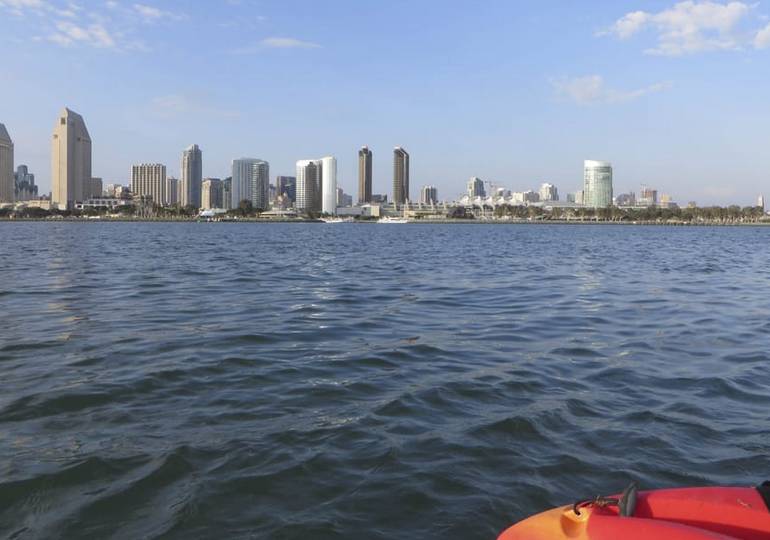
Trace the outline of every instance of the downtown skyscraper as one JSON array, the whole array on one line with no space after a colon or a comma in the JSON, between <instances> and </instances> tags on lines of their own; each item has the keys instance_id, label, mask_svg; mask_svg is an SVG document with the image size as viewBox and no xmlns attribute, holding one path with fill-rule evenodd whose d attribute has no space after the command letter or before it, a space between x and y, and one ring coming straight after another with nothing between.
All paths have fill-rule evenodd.
<instances>
[{"instance_id":1,"label":"downtown skyscraper","mask_svg":"<svg viewBox=\"0 0 770 540\"><path fill-rule=\"evenodd\" d=\"M250 158L241 158L232 161L231 208L238 208L241 202L245 200L250 201L254 208L265 210L269 207L269 162L260 159Z\"/></svg>"},{"instance_id":2,"label":"downtown skyscraper","mask_svg":"<svg viewBox=\"0 0 770 540\"><path fill-rule=\"evenodd\" d=\"M131 190L134 195L145 197L150 197L152 201L159 205L164 205L171 204L171 198L168 192L168 185L165 165L159 164L140 164L132 166L131 177Z\"/></svg>"},{"instance_id":3,"label":"downtown skyscraper","mask_svg":"<svg viewBox=\"0 0 770 540\"><path fill-rule=\"evenodd\" d=\"M51 180L52 186L52 203L61 209L71 208L77 202L82 201L91 194L92 174L92 141L82 116L64 107L57 120L52 134L52 152L51 156L52 170Z\"/></svg>"},{"instance_id":4,"label":"downtown skyscraper","mask_svg":"<svg viewBox=\"0 0 770 540\"><path fill-rule=\"evenodd\" d=\"M367 146L363 146L358 153L358 201L359 205L367 204L371 202L372 198L372 179L373 157L371 150Z\"/></svg>"},{"instance_id":5,"label":"downtown skyscraper","mask_svg":"<svg viewBox=\"0 0 770 540\"><path fill-rule=\"evenodd\" d=\"M337 210L337 162L335 157L327 156L320 159L310 160L301 160L296 162L296 195L297 199L295 205L298 211L322 213L336 216Z\"/></svg>"},{"instance_id":6,"label":"downtown skyscraper","mask_svg":"<svg viewBox=\"0 0 770 540\"><path fill-rule=\"evenodd\" d=\"M183 151L181 163L180 194L180 206L186 206L190 205L198 209L201 205L202 162L202 153L197 144L194 144Z\"/></svg>"},{"instance_id":7,"label":"downtown skyscraper","mask_svg":"<svg viewBox=\"0 0 770 540\"><path fill-rule=\"evenodd\" d=\"M0 124L0 203L10 203L14 202L15 198L14 194L15 190L14 161L14 148L12 140L7 130L3 124Z\"/></svg>"},{"instance_id":8,"label":"downtown skyscraper","mask_svg":"<svg viewBox=\"0 0 770 540\"><path fill-rule=\"evenodd\" d=\"M603 208L613 205L613 173L611 163L603 161L584 160L584 178L583 203L586 207Z\"/></svg>"},{"instance_id":9,"label":"downtown skyscraper","mask_svg":"<svg viewBox=\"0 0 770 540\"><path fill-rule=\"evenodd\" d=\"M296 201L295 205L298 211L303 212L321 212L321 182L322 168L319 160L301 160L296 162Z\"/></svg>"},{"instance_id":10,"label":"downtown skyscraper","mask_svg":"<svg viewBox=\"0 0 770 540\"><path fill-rule=\"evenodd\" d=\"M396 204L405 204L409 199L409 154L400 146L394 148L393 177L393 202Z\"/></svg>"}]
</instances>

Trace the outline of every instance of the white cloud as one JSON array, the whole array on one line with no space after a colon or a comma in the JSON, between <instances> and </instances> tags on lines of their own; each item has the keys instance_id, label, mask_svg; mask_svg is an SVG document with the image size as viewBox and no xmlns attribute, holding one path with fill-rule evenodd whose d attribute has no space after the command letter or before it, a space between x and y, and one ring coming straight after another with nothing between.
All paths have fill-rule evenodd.
<instances>
[{"instance_id":1,"label":"white cloud","mask_svg":"<svg viewBox=\"0 0 770 540\"><path fill-rule=\"evenodd\" d=\"M88 26L79 26L74 23L66 21L61 21L56 24L56 31L47 37L49 40L63 46L69 46L76 43L81 43L93 46L99 48L111 48L115 47L115 41L108 30L99 24L92 24Z\"/></svg>"},{"instance_id":2,"label":"white cloud","mask_svg":"<svg viewBox=\"0 0 770 540\"><path fill-rule=\"evenodd\" d=\"M270 37L262 40L260 43L264 46L270 48L321 48L318 44L293 38L277 37Z\"/></svg>"},{"instance_id":3,"label":"white cloud","mask_svg":"<svg viewBox=\"0 0 770 540\"><path fill-rule=\"evenodd\" d=\"M181 20L185 16L161 10L147 4L137 4L124 5L115 0L107 0L103 3L85 9L71 0L0 0L0 17L2 10L21 17L28 15L40 18L34 24L39 34L32 36L35 41L53 43L62 47L81 46L124 51L145 51L149 48L137 36L142 25L156 22L160 20Z\"/></svg>"},{"instance_id":4,"label":"white cloud","mask_svg":"<svg viewBox=\"0 0 770 540\"><path fill-rule=\"evenodd\" d=\"M588 105L622 103L632 101L647 95L659 92L669 88L671 83L658 83L635 90L623 91L606 87L603 77L598 75L587 76L552 80L551 83L558 97L582 105Z\"/></svg>"},{"instance_id":5,"label":"white cloud","mask_svg":"<svg viewBox=\"0 0 770 540\"><path fill-rule=\"evenodd\" d=\"M761 29L756 35L753 42L754 46L758 49L764 49L770 47L770 23L765 28Z\"/></svg>"},{"instance_id":6,"label":"white cloud","mask_svg":"<svg viewBox=\"0 0 770 540\"><path fill-rule=\"evenodd\" d=\"M739 50L746 44L746 40L739 27L749 16L754 6L738 1L722 3L709 0L687 0L676 4L672 7L656 13L637 11L629 13L616 21L609 30L600 33L600 35L612 34L621 39L627 39L646 29L652 29L656 32L657 43L655 47L644 50L648 54L674 56L717 50Z\"/></svg>"},{"instance_id":7,"label":"white cloud","mask_svg":"<svg viewBox=\"0 0 770 540\"><path fill-rule=\"evenodd\" d=\"M132 7L137 14L142 18L144 22L152 23L164 19L181 20L183 17L174 13L162 10L158 8L144 4L135 3Z\"/></svg>"}]
</instances>

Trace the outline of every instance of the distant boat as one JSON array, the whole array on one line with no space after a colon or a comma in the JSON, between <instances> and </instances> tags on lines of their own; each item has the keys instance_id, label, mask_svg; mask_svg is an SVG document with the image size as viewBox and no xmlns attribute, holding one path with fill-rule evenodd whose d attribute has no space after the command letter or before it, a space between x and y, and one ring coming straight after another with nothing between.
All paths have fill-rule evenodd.
<instances>
[{"instance_id":1,"label":"distant boat","mask_svg":"<svg viewBox=\"0 0 770 540\"><path fill-rule=\"evenodd\" d=\"M404 224L408 223L408 219L406 218L391 217L383 217L378 220L377 223L382 224Z\"/></svg>"},{"instance_id":2,"label":"distant boat","mask_svg":"<svg viewBox=\"0 0 770 540\"><path fill-rule=\"evenodd\" d=\"M321 218L322 222L331 224L336 223L348 223L353 221L353 219L351 218L329 217L325 218Z\"/></svg>"}]
</instances>

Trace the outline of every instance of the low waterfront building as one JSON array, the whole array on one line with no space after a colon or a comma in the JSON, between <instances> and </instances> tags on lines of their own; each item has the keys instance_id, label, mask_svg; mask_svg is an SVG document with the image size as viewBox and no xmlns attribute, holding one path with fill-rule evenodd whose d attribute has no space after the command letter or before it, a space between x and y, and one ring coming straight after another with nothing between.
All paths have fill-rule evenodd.
<instances>
[{"instance_id":1,"label":"low waterfront building","mask_svg":"<svg viewBox=\"0 0 770 540\"><path fill-rule=\"evenodd\" d=\"M81 202L77 202L74 207L76 210L97 209L103 209L114 210L118 208L133 205L134 201L130 199L110 197L94 197Z\"/></svg>"}]
</instances>

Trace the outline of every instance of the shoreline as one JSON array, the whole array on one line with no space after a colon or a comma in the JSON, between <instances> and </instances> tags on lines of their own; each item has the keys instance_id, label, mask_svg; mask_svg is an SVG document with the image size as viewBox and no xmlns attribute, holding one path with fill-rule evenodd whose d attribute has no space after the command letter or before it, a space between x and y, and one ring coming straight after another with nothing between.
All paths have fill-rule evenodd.
<instances>
[{"instance_id":1,"label":"shoreline","mask_svg":"<svg viewBox=\"0 0 770 540\"><path fill-rule=\"evenodd\" d=\"M750 226L763 227L770 226L770 221L746 222L731 222L709 221L692 222L666 221L620 221L598 220L479 220L457 219L442 219L438 220L410 220L406 225L568 225L587 226L591 225L644 226L697 227L741 227ZM118 219L112 218L104 219L70 218L57 219L41 218L0 218L0 223L26 222L65 223L187 223L232 224L244 223L255 224L280 224L290 223L305 224L309 223L324 224L322 220L312 219L263 219L251 218L235 220L217 221L212 221L192 219L172 219L162 218L150 219L144 218ZM361 220L347 223L344 225L374 225L378 224L376 220Z\"/></svg>"}]
</instances>

